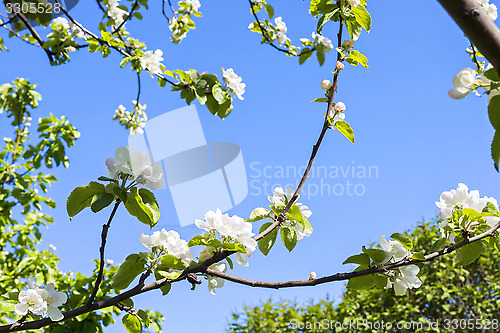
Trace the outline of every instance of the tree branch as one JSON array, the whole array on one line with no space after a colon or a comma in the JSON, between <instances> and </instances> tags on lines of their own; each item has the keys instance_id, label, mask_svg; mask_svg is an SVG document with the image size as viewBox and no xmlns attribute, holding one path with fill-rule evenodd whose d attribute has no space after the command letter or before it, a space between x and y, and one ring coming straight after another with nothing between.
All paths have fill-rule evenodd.
<instances>
[{"instance_id":1,"label":"tree branch","mask_svg":"<svg viewBox=\"0 0 500 333\"><path fill-rule=\"evenodd\" d=\"M93 291L88 300L85 306L90 306L95 298L99 289L103 276L104 262L105 252L104 254L105 248L107 235L109 227L121 201L120 199L117 199L114 206L107 223L102 227L101 239L100 254L100 263L99 270L94 287Z\"/></svg>"},{"instance_id":2,"label":"tree branch","mask_svg":"<svg viewBox=\"0 0 500 333\"><path fill-rule=\"evenodd\" d=\"M438 0L443 7L466 35L478 49L490 62L500 72L500 30L493 21L480 6L477 0Z\"/></svg>"}]
</instances>

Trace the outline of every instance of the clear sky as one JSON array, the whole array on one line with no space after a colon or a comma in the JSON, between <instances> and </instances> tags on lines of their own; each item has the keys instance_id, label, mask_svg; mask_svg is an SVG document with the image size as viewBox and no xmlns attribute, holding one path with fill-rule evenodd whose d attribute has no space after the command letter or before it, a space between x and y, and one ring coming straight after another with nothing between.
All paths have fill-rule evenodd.
<instances>
[{"instance_id":1,"label":"clear sky","mask_svg":"<svg viewBox=\"0 0 500 333\"><path fill-rule=\"evenodd\" d=\"M346 119L354 129L356 144L352 145L338 133L329 130L314 165L339 170L355 167L356 173L311 177L300 200L314 212L310 219L315 233L300 242L291 254L279 243L266 258L256 250L250 261L250 268L236 267L232 274L251 279L273 281L307 279L311 270L322 276L353 269L342 265L343 260L361 250L361 246L387 235L414 227L419 220L435 218L437 209L434 203L442 191L455 188L460 181L484 195L499 197L498 178L488 151L494 133L487 117L485 97L470 96L460 101L451 100L446 93L452 87L452 78L460 69L473 66L466 52L467 39L436 1L368 1L374 24L370 34L363 33L355 47L368 57L369 69L347 65L340 77L336 100L347 104ZM233 68L247 86L243 101L236 100L233 112L225 120L212 116L205 107L196 104L207 141L235 142L241 147L249 181L253 181L247 199L228 212L247 218L254 207L267 206L272 184L296 184L298 176L275 174L282 167L292 170L305 165L321 128L324 105L309 101L322 96L321 80L330 78L335 62L335 52L328 54L323 68L313 58L303 65L266 45L260 45L260 37L246 28L252 21L247 1L212 0L202 2L203 18L196 18L196 27L180 45L170 44L168 25L161 15L161 1L151 2L142 22L134 21L126 25L135 36L144 41L150 50L162 49L167 69L189 69L220 73L220 67ZM0 53L0 84L24 77L37 84L43 99L34 117L45 116L52 112L57 116L66 115L83 135L69 151L71 168L53 170L59 181L48 192L59 206L51 213L56 222L43 233L42 249L55 244L62 270L89 274L98 255L101 228L111 208L97 215L87 211L70 221L65 212L65 200L72 189L106 174L105 159L114 155L115 148L127 144L128 133L111 118L119 103L130 109L136 94L136 75L128 69L120 69L118 56L114 54L105 59L85 51L73 54L69 64L51 68L42 50L8 39L9 53ZM256 305L270 297L301 301L341 295L343 283L276 291L250 288L229 283L214 296L209 294L205 281L193 293L187 283L175 284L168 296L162 297L158 291L135 298L136 307L162 311L166 318L165 332L223 332L232 311L240 311L244 305ZM106 256L119 264L128 254L145 250L139 241L139 234L150 232L148 227L128 216L122 207L109 232ZM288 34L297 46L301 37L309 37L317 24L308 13L308 1L272 1L277 16L282 16L288 27ZM186 105L176 93L162 88L144 72L141 99L150 118ZM155 230L175 228L185 240L199 232L195 226L180 228L169 191L156 191L162 216ZM81 1L71 12L76 19L93 28L101 14L93 1ZM332 22L323 31L334 40L337 27ZM119 323L105 332L122 332ZM356 171L370 168L372 172L364 177ZM336 185L337 195L326 190ZM4 121L0 128L3 134L7 128ZM351 195L347 194L348 181L351 185ZM323 186L323 193L314 193ZM360 195L353 192L355 184Z\"/></svg>"}]
</instances>

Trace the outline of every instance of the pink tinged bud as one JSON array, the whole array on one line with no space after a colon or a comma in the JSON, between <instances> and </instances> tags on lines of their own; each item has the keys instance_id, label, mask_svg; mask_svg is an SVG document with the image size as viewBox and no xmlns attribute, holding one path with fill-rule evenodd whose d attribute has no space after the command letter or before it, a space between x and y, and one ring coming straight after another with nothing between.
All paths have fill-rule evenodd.
<instances>
[{"instance_id":1,"label":"pink tinged bud","mask_svg":"<svg viewBox=\"0 0 500 333\"><path fill-rule=\"evenodd\" d=\"M328 88L329 90L332 85L332 83L328 80L323 80L321 83L321 88L327 90Z\"/></svg>"},{"instance_id":2,"label":"pink tinged bud","mask_svg":"<svg viewBox=\"0 0 500 333\"><path fill-rule=\"evenodd\" d=\"M339 70L343 70L345 66L344 65L342 62L338 61L337 60L336 69Z\"/></svg>"},{"instance_id":3,"label":"pink tinged bud","mask_svg":"<svg viewBox=\"0 0 500 333\"><path fill-rule=\"evenodd\" d=\"M114 261L111 259L107 259L106 262L106 264L110 266L114 264Z\"/></svg>"},{"instance_id":4,"label":"pink tinged bud","mask_svg":"<svg viewBox=\"0 0 500 333\"><path fill-rule=\"evenodd\" d=\"M115 159L113 158L109 158L105 160L107 161L105 162L107 166L109 171L111 172L115 172L116 171L115 166Z\"/></svg>"},{"instance_id":5,"label":"pink tinged bud","mask_svg":"<svg viewBox=\"0 0 500 333\"><path fill-rule=\"evenodd\" d=\"M345 111L346 107L344 103L343 102L340 102L336 103L334 107L335 111L340 112L341 112Z\"/></svg>"}]
</instances>

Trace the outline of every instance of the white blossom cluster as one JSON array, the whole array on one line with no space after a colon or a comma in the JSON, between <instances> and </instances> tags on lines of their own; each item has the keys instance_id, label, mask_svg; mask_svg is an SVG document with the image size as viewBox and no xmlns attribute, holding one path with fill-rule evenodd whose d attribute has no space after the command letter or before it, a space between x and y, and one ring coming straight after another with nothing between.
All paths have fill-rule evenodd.
<instances>
[{"instance_id":1,"label":"white blossom cluster","mask_svg":"<svg viewBox=\"0 0 500 333\"><path fill-rule=\"evenodd\" d=\"M312 37L316 46L317 47L321 48L323 51L327 53L334 48L334 47L330 39L320 34L313 32L312 35Z\"/></svg>"},{"instance_id":2,"label":"white blossom cluster","mask_svg":"<svg viewBox=\"0 0 500 333\"><path fill-rule=\"evenodd\" d=\"M145 104L142 105L137 103L137 101L132 101L135 107L133 112L127 111L123 105L120 105L116 111L115 109L115 114L112 119L118 120L120 124L124 126L130 130L130 135L135 135L135 133L139 134L143 134L145 130L143 130L146 125L147 117L145 110L146 108Z\"/></svg>"},{"instance_id":3,"label":"white blossom cluster","mask_svg":"<svg viewBox=\"0 0 500 333\"><path fill-rule=\"evenodd\" d=\"M155 252L156 250L156 255L159 257L166 254L172 255L179 258L189 264L193 259L193 254L188 246L186 241L180 238L179 234L175 230L166 231L164 228L160 231L156 231L151 235L145 235L143 232L140 237L140 242L147 248L151 251Z\"/></svg>"},{"instance_id":4,"label":"white blossom cluster","mask_svg":"<svg viewBox=\"0 0 500 333\"><path fill-rule=\"evenodd\" d=\"M54 283L48 283L42 290L38 285L36 278L29 277L27 282L28 290L24 290L20 292L18 298L19 304L15 304L15 312L19 315L23 316L28 314L28 312L35 314L40 312L44 316L49 315L52 321L61 321L64 317L58 307L67 302L67 296L65 293L55 290Z\"/></svg>"},{"instance_id":5,"label":"white blossom cluster","mask_svg":"<svg viewBox=\"0 0 500 333\"><path fill-rule=\"evenodd\" d=\"M195 220L195 225L199 228L211 233L216 234L217 231L224 242L236 242L242 244L245 248L247 252L245 254L241 253L236 253L236 259L239 264L243 266L248 266L248 262L246 261L245 256L250 257L255 250L258 242L251 238L255 235L252 231L252 224L246 221L242 218L236 215L230 216L221 212L218 208L216 212L212 211L207 212L204 216L205 220Z\"/></svg>"},{"instance_id":6,"label":"white blossom cluster","mask_svg":"<svg viewBox=\"0 0 500 333\"><path fill-rule=\"evenodd\" d=\"M287 37L286 35L287 31L287 27L285 23L282 19L282 17L279 17L275 18L275 28L277 32L277 39L279 43L279 44L283 44L287 41Z\"/></svg>"},{"instance_id":7,"label":"white blossom cluster","mask_svg":"<svg viewBox=\"0 0 500 333\"><path fill-rule=\"evenodd\" d=\"M458 73L453 79L453 84L456 88L449 90L448 94L451 98L456 99L460 99L465 97L469 95L470 91L474 91L475 94L479 96L476 90L477 88L482 87L488 90L491 83L492 82L482 74L478 75L476 71L471 68L465 68ZM490 63L485 70L492 68Z\"/></svg>"},{"instance_id":8,"label":"white blossom cluster","mask_svg":"<svg viewBox=\"0 0 500 333\"><path fill-rule=\"evenodd\" d=\"M407 289L418 288L423 284L417 276L420 269L417 265L408 265L389 272L390 277L387 284L386 288L394 288L395 293L398 295L405 295L407 290ZM391 263L400 261L410 256L410 252L399 242L393 240L387 241L383 234L380 239L380 244L385 254L385 260L381 263L384 264Z\"/></svg>"},{"instance_id":9,"label":"white blossom cluster","mask_svg":"<svg viewBox=\"0 0 500 333\"><path fill-rule=\"evenodd\" d=\"M295 192L291 188L287 188L285 192L282 187L276 187L273 192L273 196L268 196L268 200L275 205L280 206L285 206L291 199ZM297 221L291 220L286 220L285 224L286 223L290 224L295 230L297 235L297 241L303 240L303 237L308 237L312 234L313 230L312 228L305 228L302 224ZM305 219L308 219L312 214L311 210L307 206L297 202L293 204L299 207L300 211ZM271 217L275 217L274 212L270 212Z\"/></svg>"},{"instance_id":10,"label":"white blossom cluster","mask_svg":"<svg viewBox=\"0 0 500 333\"><path fill-rule=\"evenodd\" d=\"M108 16L114 20L116 26L117 26L121 25L124 21L124 16L129 14L128 12L118 7L119 5L119 1L121 0L108 0L108 5L107 12Z\"/></svg>"},{"instance_id":11,"label":"white blossom cluster","mask_svg":"<svg viewBox=\"0 0 500 333\"><path fill-rule=\"evenodd\" d=\"M121 147L116 150L116 158L109 158L105 161L108 168L108 173L111 178L117 179L120 175L124 175L130 179L135 179L136 182L145 186L146 188L154 190L164 187L164 176L162 167L159 163L154 163L149 154L141 152L132 147Z\"/></svg>"},{"instance_id":12,"label":"white blossom cluster","mask_svg":"<svg viewBox=\"0 0 500 333\"><path fill-rule=\"evenodd\" d=\"M225 70L222 66L221 71L223 75L223 79L226 83L229 88L233 91L240 100L241 100L245 99L241 96L245 93L245 90L246 84L242 83L242 78L236 74L232 68Z\"/></svg>"},{"instance_id":13,"label":"white blossom cluster","mask_svg":"<svg viewBox=\"0 0 500 333\"><path fill-rule=\"evenodd\" d=\"M468 187L464 183L459 183L457 189L453 189L449 191L444 191L440 196L440 201L435 203L440 210L440 215L443 220L438 226L442 229L446 227L450 224L450 219L452 216L454 209L458 208L462 209L467 208L472 209L479 213L481 213L488 203L492 204L498 211L499 206L496 199L492 197L485 197L481 198L478 191L476 190L469 191ZM491 227L495 226L500 221L500 217L490 216L484 216L483 218L487 224ZM454 234L450 234L449 237L452 242L454 242ZM443 232L443 236L447 235Z\"/></svg>"},{"instance_id":14,"label":"white blossom cluster","mask_svg":"<svg viewBox=\"0 0 500 333\"><path fill-rule=\"evenodd\" d=\"M182 8L184 4L187 8L187 12L192 13L198 13L201 6L201 4L199 0L182 0L184 1L180 1L179 4Z\"/></svg>"},{"instance_id":15,"label":"white blossom cluster","mask_svg":"<svg viewBox=\"0 0 500 333\"><path fill-rule=\"evenodd\" d=\"M483 9L494 22L498 17L498 13L497 12L498 10L496 5L492 4L489 3L489 0L477 0L477 1Z\"/></svg>"},{"instance_id":16,"label":"white blossom cluster","mask_svg":"<svg viewBox=\"0 0 500 333\"><path fill-rule=\"evenodd\" d=\"M142 68L148 71L151 77L155 74L159 74L162 72L162 68L164 65L160 62L164 60L163 56L163 52L159 49L155 50L157 51L146 51L143 56L140 60Z\"/></svg>"},{"instance_id":17,"label":"white blossom cluster","mask_svg":"<svg viewBox=\"0 0 500 333\"><path fill-rule=\"evenodd\" d=\"M342 102L337 102L334 106L334 107L329 109L328 114L328 118L330 119L330 123L334 125L335 125L336 122L345 120L345 115L344 111L346 110L346 105Z\"/></svg>"},{"instance_id":18,"label":"white blossom cluster","mask_svg":"<svg viewBox=\"0 0 500 333\"><path fill-rule=\"evenodd\" d=\"M64 33L66 32L71 34L71 37L74 37L78 39L85 39L85 33L76 25L72 22L63 17L57 17L52 21L51 28L55 31L59 32L60 33ZM70 47L67 49L71 52L74 52L76 50L74 47Z\"/></svg>"}]
</instances>

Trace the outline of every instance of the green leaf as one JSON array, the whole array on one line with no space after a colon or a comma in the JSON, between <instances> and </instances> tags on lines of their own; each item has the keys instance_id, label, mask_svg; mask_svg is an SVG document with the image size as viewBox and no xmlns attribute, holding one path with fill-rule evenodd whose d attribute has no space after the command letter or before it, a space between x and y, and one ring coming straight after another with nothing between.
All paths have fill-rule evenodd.
<instances>
[{"instance_id":1,"label":"green leaf","mask_svg":"<svg viewBox=\"0 0 500 333\"><path fill-rule=\"evenodd\" d=\"M274 15L274 9L271 5L267 4L264 4L265 11L266 11L269 17L269 19L272 19Z\"/></svg>"},{"instance_id":2,"label":"green leaf","mask_svg":"<svg viewBox=\"0 0 500 333\"><path fill-rule=\"evenodd\" d=\"M497 172L499 171L500 152L500 135L498 135L498 131L495 131L495 132L491 146L491 155L494 162L494 166Z\"/></svg>"},{"instance_id":3,"label":"green leaf","mask_svg":"<svg viewBox=\"0 0 500 333\"><path fill-rule=\"evenodd\" d=\"M141 333L142 331L142 326L139 318L135 315L130 314L127 314L122 318L122 322L128 333Z\"/></svg>"},{"instance_id":4,"label":"green leaf","mask_svg":"<svg viewBox=\"0 0 500 333\"><path fill-rule=\"evenodd\" d=\"M496 70L494 69L496 68L492 68L486 71L485 70L484 76L488 79L494 81L500 81L500 76Z\"/></svg>"},{"instance_id":5,"label":"green leaf","mask_svg":"<svg viewBox=\"0 0 500 333\"><path fill-rule=\"evenodd\" d=\"M356 18L356 22L360 25L368 32L370 31L372 21L371 16L368 12L365 7L360 5L352 8L352 12Z\"/></svg>"},{"instance_id":6,"label":"green leaf","mask_svg":"<svg viewBox=\"0 0 500 333\"><path fill-rule=\"evenodd\" d=\"M351 50L348 57L347 56L346 61L350 64L354 66L357 66L358 64L362 64L361 65L366 68L370 67L367 64L367 57L358 51L356 50Z\"/></svg>"},{"instance_id":7,"label":"green leaf","mask_svg":"<svg viewBox=\"0 0 500 333\"><path fill-rule=\"evenodd\" d=\"M442 249L446 241L446 239L445 238L441 238L433 244L430 249L431 254L433 252L434 252L438 251Z\"/></svg>"},{"instance_id":8,"label":"green leaf","mask_svg":"<svg viewBox=\"0 0 500 333\"><path fill-rule=\"evenodd\" d=\"M375 286L375 279L373 275L367 275L363 276L356 277L349 279L349 280L346 286L348 289L361 290L367 290Z\"/></svg>"},{"instance_id":9,"label":"green leaf","mask_svg":"<svg viewBox=\"0 0 500 333\"><path fill-rule=\"evenodd\" d=\"M15 309L15 305L20 303L16 300L10 300L8 301L4 301L0 302L0 312L2 313L9 312L13 312Z\"/></svg>"},{"instance_id":10,"label":"green leaf","mask_svg":"<svg viewBox=\"0 0 500 333\"><path fill-rule=\"evenodd\" d=\"M268 217L269 215L269 210L266 209L261 207L257 207L259 208L256 208L251 212L250 217L245 221L248 222L255 222L263 219Z\"/></svg>"},{"instance_id":11,"label":"green leaf","mask_svg":"<svg viewBox=\"0 0 500 333\"><path fill-rule=\"evenodd\" d=\"M485 213L492 214L490 215L495 216L499 217L500 215L500 213L496 206L494 205L490 202L489 201L483 209L482 212Z\"/></svg>"},{"instance_id":12,"label":"green leaf","mask_svg":"<svg viewBox=\"0 0 500 333\"><path fill-rule=\"evenodd\" d=\"M311 103L316 102L326 102L328 101L327 98L317 98L313 100L312 99Z\"/></svg>"},{"instance_id":13,"label":"green leaf","mask_svg":"<svg viewBox=\"0 0 500 333\"><path fill-rule=\"evenodd\" d=\"M412 259L419 260L425 260L425 258L424 254L423 254L419 252L415 253L411 256Z\"/></svg>"},{"instance_id":14,"label":"green leaf","mask_svg":"<svg viewBox=\"0 0 500 333\"><path fill-rule=\"evenodd\" d=\"M324 63L325 59L325 55L323 51L317 50L316 54L317 56L318 61L321 67Z\"/></svg>"},{"instance_id":15,"label":"green leaf","mask_svg":"<svg viewBox=\"0 0 500 333\"><path fill-rule=\"evenodd\" d=\"M385 255L386 257L385 251L378 249L366 249L364 246L362 249L364 253L368 255L375 263L382 263L385 259Z\"/></svg>"},{"instance_id":16,"label":"green leaf","mask_svg":"<svg viewBox=\"0 0 500 333\"><path fill-rule=\"evenodd\" d=\"M344 261L343 264L349 264L349 263L362 265L367 266L370 264L370 257L366 254L359 254L351 256Z\"/></svg>"},{"instance_id":17,"label":"green leaf","mask_svg":"<svg viewBox=\"0 0 500 333\"><path fill-rule=\"evenodd\" d=\"M247 252L245 246L239 243L223 243L219 246L222 248L226 250L238 252L245 253Z\"/></svg>"},{"instance_id":18,"label":"green leaf","mask_svg":"<svg viewBox=\"0 0 500 333\"><path fill-rule=\"evenodd\" d=\"M458 264L461 265L465 266L470 264L476 260L481 254L483 251L483 246L481 241L477 241L468 244L462 247L457 250L457 256Z\"/></svg>"},{"instance_id":19,"label":"green leaf","mask_svg":"<svg viewBox=\"0 0 500 333\"><path fill-rule=\"evenodd\" d=\"M391 235L391 237L403 245L406 249L410 250L413 248L413 244L412 240L405 235L400 233L395 233Z\"/></svg>"},{"instance_id":20,"label":"green leaf","mask_svg":"<svg viewBox=\"0 0 500 333\"><path fill-rule=\"evenodd\" d=\"M277 237L278 231L279 228L275 228L269 233L261 239L258 241L258 245L259 249L266 257L268 253L269 253L275 242ZM272 223L269 222L262 225L259 231L259 233L260 233L267 229Z\"/></svg>"},{"instance_id":21,"label":"green leaf","mask_svg":"<svg viewBox=\"0 0 500 333\"><path fill-rule=\"evenodd\" d=\"M383 289L387 286L388 278L387 276L377 274L373 276L375 277L374 278L375 284L379 289Z\"/></svg>"},{"instance_id":22,"label":"green leaf","mask_svg":"<svg viewBox=\"0 0 500 333\"><path fill-rule=\"evenodd\" d=\"M302 225L304 221L304 218L300 210L299 206L294 205L293 204L287 212L287 215L288 219L294 220L300 222Z\"/></svg>"},{"instance_id":23,"label":"green leaf","mask_svg":"<svg viewBox=\"0 0 500 333\"><path fill-rule=\"evenodd\" d=\"M68 216L72 217L76 215L85 208L90 207L94 195L101 192L105 192L105 188L104 185L96 182L90 182L89 185L75 188L71 193L68 198L66 204Z\"/></svg>"},{"instance_id":24,"label":"green leaf","mask_svg":"<svg viewBox=\"0 0 500 333\"><path fill-rule=\"evenodd\" d=\"M352 17L352 18L345 20L346 27L352 40L356 41L359 37L362 31L362 26L356 21L355 17Z\"/></svg>"},{"instance_id":25,"label":"green leaf","mask_svg":"<svg viewBox=\"0 0 500 333\"><path fill-rule=\"evenodd\" d=\"M351 142L354 144L354 134L350 124L344 121L337 121L336 123L335 121L335 126L339 131L342 134Z\"/></svg>"},{"instance_id":26,"label":"green leaf","mask_svg":"<svg viewBox=\"0 0 500 333\"><path fill-rule=\"evenodd\" d=\"M219 104L223 104L225 101L227 96L222 88L220 84L217 84L212 87L212 94L215 99Z\"/></svg>"},{"instance_id":27,"label":"green leaf","mask_svg":"<svg viewBox=\"0 0 500 333\"><path fill-rule=\"evenodd\" d=\"M488 108L488 113L490 122L497 131L500 127L500 95L497 95L492 97L489 103Z\"/></svg>"},{"instance_id":28,"label":"green leaf","mask_svg":"<svg viewBox=\"0 0 500 333\"><path fill-rule=\"evenodd\" d=\"M286 225L281 228L281 236L283 243L290 253L297 244L297 234L294 228L289 225Z\"/></svg>"},{"instance_id":29,"label":"green leaf","mask_svg":"<svg viewBox=\"0 0 500 333\"><path fill-rule=\"evenodd\" d=\"M183 260L177 257L172 255L166 254L161 257L160 262L161 260L161 266L157 268L160 269L166 269L171 268L177 270L183 270L187 268L188 264Z\"/></svg>"},{"instance_id":30,"label":"green leaf","mask_svg":"<svg viewBox=\"0 0 500 333\"><path fill-rule=\"evenodd\" d=\"M141 320L144 325L144 326L149 327L151 326L151 322L147 314L144 310L138 310L137 315Z\"/></svg>"},{"instance_id":31,"label":"green leaf","mask_svg":"<svg viewBox=\"0 0 500 333\"><path fill-rule=\"evenodd\" d=\"M134 186L131 190L125 203L125 207L130 214L138 218L140 222L150 225L151 229L158 221L160 216L158 204L153 194L149 190L143 189L138 190Z\"/></svg>"},{"instance_id":32,"label":"green leaf","mask_svg":"<svg viewBox=\"0 0 500 333\"><path fill-rule=\"evenodd\" d=\"M133 280L140 274L145 271L146 260L138 254L130 254L126 259L118 268L117 272L116 272L111 281L111 286L115 289L122 290L128 287Z\"/></svg>"},{"instance_id":33,"label":"green leaf","mask_svg":"<svg viewBox=\"0 0 500 333\"><path fill-rule=\"evenodd\" d=\"M200 234L193 237L188 243L188 247L191 247L201 245L207 246L210 245L212 240L216 239L215 236L209 233L203 233L205 234Z\"/></svg>"},{"instance_id":34,"label":"green leaf","mask_svg":"<svg viewBox=\"0 0 500 333\"><path fill-rule=\"evenodd\" d=\"M114 200L114 195L104 192L103 192L95 194L92 198L91 203L91 210L95 213L96 213L109 206Z\"/></svg>"},{"instance_id":35,"label":"green leaf","mask_svg":"<svg viewBox=\"0 0 500 333\"><path fill-rule=\"evenodd\" d=\"M299 58L299 64L303 64L306 60L312 56L313 52L310 51L310 48L304 48L301 52Z\"/></svg>"}]
</instances>

